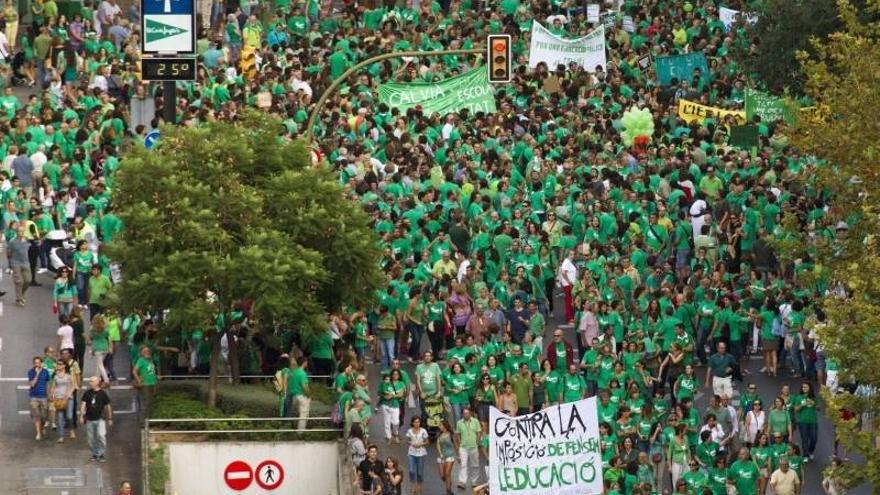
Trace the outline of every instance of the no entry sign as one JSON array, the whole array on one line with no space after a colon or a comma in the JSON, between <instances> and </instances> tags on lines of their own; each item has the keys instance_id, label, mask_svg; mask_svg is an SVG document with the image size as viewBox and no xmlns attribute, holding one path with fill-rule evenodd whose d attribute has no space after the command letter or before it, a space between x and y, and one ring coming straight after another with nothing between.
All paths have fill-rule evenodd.
<instances>
[{"instance_id":1,"label":"no entry sign","mask_svg":"<svg viewBox=\"0 0 880 495\"><path fill-rule=\"evenodd\" d=\"M257 466L254 472L257 484L264 489L269 490L273 490L279 487L282 483L284 479L284 471L281 465L277 461L271 460L266 460Z\"/></svg>"},{"instance_id":2,"label":"no entry sign","mask_svg":"<svg viewBox=\"0 0 880 495\"><path fill-rule=\"evenodd\" d=\"M254 474L249 464L242 461L234 461L228 464L224 472L224 480L228 487L233 490L240 491L247 489L251 484L253 482Z\"/></svg>"}]
</instances>

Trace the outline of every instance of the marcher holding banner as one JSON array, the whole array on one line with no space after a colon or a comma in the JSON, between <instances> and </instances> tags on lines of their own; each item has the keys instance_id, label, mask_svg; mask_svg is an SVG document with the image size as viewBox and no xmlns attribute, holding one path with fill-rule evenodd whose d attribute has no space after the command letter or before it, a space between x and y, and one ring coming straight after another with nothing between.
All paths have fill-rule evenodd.
<instances>
[{"instance_id":1,"label":"marcher holding banner","mask_svg":"<svg viewBox=\"0 0 880 495\"><path fill-rule=\"evenodd\" d=\"M490 493L509 493L517 495L586 495L603 493L602 463L596 398L587 399L559 405L531 414L515 417L505 415L493 407L490 412L489 476Z\"/></svg>"}]
</instances>

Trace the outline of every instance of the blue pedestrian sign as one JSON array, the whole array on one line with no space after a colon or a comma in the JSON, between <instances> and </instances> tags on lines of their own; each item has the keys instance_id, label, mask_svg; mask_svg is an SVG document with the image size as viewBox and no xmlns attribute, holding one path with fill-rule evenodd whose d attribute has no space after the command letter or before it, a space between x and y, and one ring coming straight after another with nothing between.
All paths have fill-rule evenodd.
<instances>
[{"instance_id":1,"label":"blue pedestrian sign","mask_svg":"<svg viewBox=\"0 0 880 495\"><path fill-rule=\"evenodd\" d=\"M196 30L195 0L142 0L142 52L150 54L188 54L195 52Z\"/></svg>"},{"instance_id":2,"label":"blue pedestrian sign","mask_svg":"<svg viewBox=\"0 0 880 495\"><path fill-rule=\"evenodd\" d=\"M158 130L152 130L145 136L144 141L144 147L148 150L153 149L158 143L159 138L160 134Z\"/></svg>"}]
</instances>

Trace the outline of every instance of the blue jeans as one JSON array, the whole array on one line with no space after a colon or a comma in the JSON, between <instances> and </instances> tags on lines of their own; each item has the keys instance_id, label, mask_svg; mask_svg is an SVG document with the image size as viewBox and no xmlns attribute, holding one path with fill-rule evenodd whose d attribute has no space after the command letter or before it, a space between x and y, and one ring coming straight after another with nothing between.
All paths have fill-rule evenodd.
<instances>
[{"instance_id":1,"label":"blue jeans","mask_svg":"<svg viewBox=\"0 0 880 495\"><path fill-rule=\"evenodd\" d=\"M802 455L808 457L813 455L817 444L818 430L818 423L802 423L798 423L798 428L801 437Z\"/></svg>"},{"instance_id":2,"label":"blue jeans","mask_svg":"<svg viewBox=\"0 0 880 495\"><path fill-rule=\"evenodd\" d=\"M421 342L425 331L423 325L412 323L408 323L406 326L410 334L411 340L409 350L409 357L416 361L420 356Z\"/></svg>"},{"instance_id":3,"label":"blue jeans","mask_svg":"<svg viewBox=\"0 0 880 495\"><path fill-rule=\"evenodd\" d=\"M55 410L56 418L57 430L59 437L63 438L65 436L66 428L68 421L75 421L73 412L74 406L74 401L72 398L67 401L67 407L63 410Z\"/></svg>"},{"instance_id":4,"label":"blue jeans","mask_svg":"<svg viewBox=\"0 0 880 495\"><path fill-rule=\"evenodd\" d=\"M88 295L87 293L90 274L88 273L76 272L76 283L78 294L78 300L80 305L86 305L88 302Z\"/></svg>"},{"instance_id":5,"label":"blue jeans","mask_svg":"<svg viewBox=\"0 0 880 495\"><path fill-rule=\"evenodd\" d=\"M396 356L395 352L396 347L394 338L389 339L380 339L381 354L381 358L382 368L385 369L390 368L392 362Z\"/></svg>"},{"instance_id":6,"label":"blue jeans","mask_svg":"<svg viewBox=\"0 0 880 495\"><path fill-rule=\"evenodd\" d=\"M425 456L420 456L408 455L409 464L408 465L409 480L411 483L415 482L422 483L424 479Z\"/></svg>"},{"instance_id":7,"label":"blue jeans","mask_svg":"<svg viewBox=\"0 0 880 495\"><path fill-rule=\"evenodd\" d=\"M95 457L100 457L104 456L106 448L106 425L103 419L92 421L86 421L86 429L89 448L91 455Z\"/></svg>"},{"instance_id":8,"label":"blue jeans","mask_svg":"<svg viewBox=\"0 0 880 495\"><path fill-rule=\"evenodd\" d=\"M452 417L452 425L457 425L458 421L462 418L464 408L468 406L464 404L450 404L451 411ZM515 412L511 412L511 414L515 414Z\"/></svg>"}]
</instances>

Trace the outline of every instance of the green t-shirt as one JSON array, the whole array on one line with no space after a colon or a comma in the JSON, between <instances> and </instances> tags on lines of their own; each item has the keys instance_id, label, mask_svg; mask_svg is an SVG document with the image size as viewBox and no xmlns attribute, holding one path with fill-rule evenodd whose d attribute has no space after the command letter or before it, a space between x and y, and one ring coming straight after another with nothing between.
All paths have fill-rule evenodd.
<instances>
[{"instance_id":1,"label":"green t-shirt","mask_svg":"<svg viewBox=\"0 0 880 495\"><path fill-rule=\"evenodd\" d=\"M109 352L109 334L105 331L98 332L92 328L90 335L92 346L93 352Z\"/></svg>"},{"instance_id":2,"label":"green t-shirt","mask_svg":"<svg viewBox=\"0 0 880 495\"><path fill-rule=\"evenodd\" d=\"M440 378L440 369L438 364L433 362L431 363L423 363L418 365L415 370L416 379L422 392L428 396L432 396L437 394L439 389L438 385Z\"/></svg>"},{"instance_id":3,"label":"green t-shirt","mask_svg":"<svg viewBox=\"0 0 880 495\"><path fill-rule=\"evenodd\" d=\"M451 404L460 405L465 405L470 403L469 397L470 381L464 373L459 374L451 374L447 376L444 384L445 388L444 392Z\"/></svg>"},{"instance_id":4,"label":"green t-shirt","mask_svg":"<svg viewBox=\"0 0 880 495\"><path fill-rule=\"evenodd\" d=\"M308 386L309 379L304 369L298 366L291 374L288 379L287 390L288 395L296 397L295 396L305 395L305 391Z\"/></svg>"},{"instance_id":5,"label":"green t-shirt","mask_svg":"<svg viewBox=\"0 0 880 495\"><path fill-rule=\"evenodd\" d=\"M815 399L810 399L807 395L799 394L793 396L791 401L797 416L797 422L799 423L812 424L817 423L817 411L815 405Z\"/></svg>"},{"instance_id":6,"label":"green t-shirt","mask_svg":"<svg viewBox=\"0 0 880 495\"><path fill-rule=\"evenodd\" d=\"M478 438L482 430L480 422L476 418L472 417L468 420L462 419L458 421L456 428L456 432L460 437L460 443L461 447L470 449L478 447Z\"/></svg>"},{"instance_id":7,"label":"green t-shirt","mask_svg":"<svg viewBox=\"0 0 880 495\"><path fill-rule=\"evenodd\" d=\"M755 463L751 460L742 461L738 460L733 463L728 471L728 479L733 481L739 495L757 495L758 481L760 473Z\"/></svg>"},{"instance_id":8,"label":"green t-shirt","mask_svg":"<svg viewBox=\"0 0 880 495\"><path fill-rule=\"evenodd\" d=\"M134 366L141 380L142 385L147 386L155 386L158 382L158 378L156 372L155 364L152 359L147 359L143 357L139 357Z\"/></svg>"}]
</instances>

